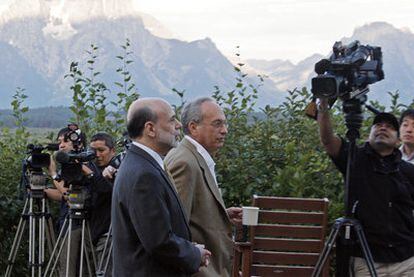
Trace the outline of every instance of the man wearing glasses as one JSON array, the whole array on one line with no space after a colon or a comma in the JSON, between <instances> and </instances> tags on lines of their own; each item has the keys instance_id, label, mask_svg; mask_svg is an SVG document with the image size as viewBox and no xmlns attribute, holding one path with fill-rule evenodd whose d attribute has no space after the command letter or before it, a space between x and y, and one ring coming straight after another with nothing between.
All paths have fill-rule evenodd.
<instances>
[{"instance_id":1,"label":"man wearing glasses","mask_svg":"<svg viewBox=\"0 0 414 277\"><path fill-rule=\"evenodd\" d=\"M226 118L221 108L213 99L203 97L189 103L183 108L181 119L185 136L177 148L169 152L165 159L165 163L169 172L172 177L189 219L190 227L194 242L205 245L212 253L209 266L201 269L195 276L231 276L232 242L232 224L241 223L242 209L237 207L226 208L216 179L214 156L223 145L228 132Z\"/></svg>"}]
</instances>

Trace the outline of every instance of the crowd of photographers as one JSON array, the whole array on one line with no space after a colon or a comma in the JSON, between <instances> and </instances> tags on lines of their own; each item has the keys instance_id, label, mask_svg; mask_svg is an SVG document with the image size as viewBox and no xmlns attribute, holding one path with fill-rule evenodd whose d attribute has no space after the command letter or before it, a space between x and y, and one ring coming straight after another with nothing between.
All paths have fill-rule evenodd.
<instances>
[{"instance_id":1,"label":"crowd of photographers","mask_svg":"<svg viewBox=\"0 0 414 277\"><path fill-rule=\"evenodd\" d=\"M57 136L58 150L55 154L55 158L50 160L48 172L53 181L53 186L44 190L49 199L60 202L59 216L57 220L56 227L61 235L70 230L70 257L66 256L69 238L66 241L59 258L60 272L61 276L66 276L66 268L68 264L68 276L76 276L79 269L79 259L81 251L81 241L83 236L85 240L91 239L94 253L97 258L95 262L100 260L104 247L109 235L111 204L114 176L116 170L114 166L119 165L119 158L116 154L114 139L108 133L98 133L92 136L88 146L86 136L75 124L71 124L59 131ZM89 228L82 234L82 218L87 220ZM70 216L70 212L77 212L81 212L80 216ZM55 160L60 164L58 171ZM71 218L73 219L70 227L68 223ZM106 276L110 276L110 267Z\"/></svg>"}]
</instances>

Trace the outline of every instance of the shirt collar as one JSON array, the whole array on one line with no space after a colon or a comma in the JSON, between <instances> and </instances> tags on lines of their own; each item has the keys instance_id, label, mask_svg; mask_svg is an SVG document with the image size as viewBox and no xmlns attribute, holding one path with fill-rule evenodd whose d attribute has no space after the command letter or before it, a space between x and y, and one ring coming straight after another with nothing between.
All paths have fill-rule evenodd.
<instances>
[{"instance_id":1,"label":"shirt collar","mask_svg":"<svg viewBox=\"0 0 414 277\"><path fill-rule=\"evenodd\" d=\"M157 163L159 164L162 169L164 169L163 161L160 154L159 154L150 148L142 144L135 141L132 142L132 143L146 152L153 158L154 158Z\"/></svg>"},{"instance_id":2,"label":"shirt collar","mask_svg":"<svg viewBox=\"0 0 414 277\"><path fill-rule=\"evenodd\" d=\"M402 159L406 161L410 161L414 160L414 153L410 155L407 155L404 150L404 145L401 145L399 149L402 155Z\"/></svg>"},{"instance_id":3,"label":"shirt collar","mask_svg":"<svg viewBox=\"0 0 414 277\"><path fill-rule=\"evenodd\" d=\"M212 167L214 168L215 164L214 160L213 159L207 150L199 143L188 135L185 135L185 138L189 141L195 146L198 153L203 157L207 164L209 168Z\"/></svg>"}]
</instances>

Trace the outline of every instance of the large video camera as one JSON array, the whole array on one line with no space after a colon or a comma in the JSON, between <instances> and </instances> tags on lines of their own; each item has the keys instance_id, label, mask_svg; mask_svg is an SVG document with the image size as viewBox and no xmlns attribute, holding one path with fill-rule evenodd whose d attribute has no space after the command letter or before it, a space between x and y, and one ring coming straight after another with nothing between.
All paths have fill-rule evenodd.
<instances>
[{"instance_id":1,"label":"large video camera","mask_svg":"<svg viewBox=\"0 0 414 277\"><path fill-rule=\"evenodd\" d=\"M384 73L382 69L382 56L381 47L377 47L366 45L360 45L359 41L355 41L343 47L342 42L336 42L333 46L333 52L329 59L323 59L315 64L315 72L319 75L312 79L312 92L315 98L329 98L334 101L338 98L344 101L365 95L368 91L368 85L384 79Z\"/></svg>"},{"instance_id":2,"label":"large video camera","mask_svg":"<svg viewBox=\"0 0 414 277\"><path fill-rule=\"evenodd\" d=\"M95 152L91 150L81 151L83 150L74 150L67 153L63 151L59 151L55 153L55 160L61 164L61 168L60 177L64 182L64 186L69 188L68 193L68 204L71 209L76 210L82 210L87 208L87 201L90 196L88 191L86 187L86 182L85 177L82 172L82 163L88 162L94 159L96 156Z\"/></svg>"},{"instance_id":3,"label":"large video camera","mask_svg":"<svg viewBox=\"0 0 414 277\"><path fill-rule=\"evenodd\" d=\"M61 164L61 171L60 176L65 182L65 186L74 185L81 185L83 184L82 163L91 161L95 159L96 155L94 151L89 149L84 151L80 150L74 150L67 153L63 151L57 151L55 154L55 160Z\"/></svg>"},{"instance_id":4,"label":"large video camera","mask_svg":"<svg viewBox=\"0 0 414 277\"><path fill-rule=\"evenodd\" d=\"M50 154L46 153L42 153L44 150L55 151L59 149L59 145L57 144L49 144L45 146L39 145L30 144L26 146L28 151L27 154L29 155L25 160L29 168L29 169L38 171L42 169L44 167L48 167L50 163Z\"/></svg>"},{"instance_id":5,"label":"large video camera","mask_svg":"<svg viewBox=\"0 0 414 277\"><path fill-rule=\"evenodd\" d=\"M24 176L23 180L26 188L35 191L43 191L46 187L47 177L42 168L48 167L50 163L50 154L42 152L45 150L54 151L58 149L58 144L49 144L46 146L30 144L27 146L28 154L27 158L23 162L23 171Z\"/></svg>"}]
</instances>

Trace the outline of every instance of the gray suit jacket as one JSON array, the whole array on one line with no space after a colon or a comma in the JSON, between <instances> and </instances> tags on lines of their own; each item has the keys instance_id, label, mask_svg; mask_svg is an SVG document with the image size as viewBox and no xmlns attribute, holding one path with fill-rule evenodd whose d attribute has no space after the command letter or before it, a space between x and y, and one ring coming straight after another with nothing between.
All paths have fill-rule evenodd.
<instances>
[{"instance_id":1,"label":"gray suit jacket","mask_svg":"<svg viewBox=\"0 0 414 277\"><path fill-rule=\"evenodd\" d=\"M200 252L191 242L191 235L187 221L178 196L166 173L150 155L135 145L131 145L121 165L115 181L112 203L113 247L113 276L121 277L144 276L152 277L163 276L188 276L198 271L201 260Z\"/></svg>"},{"instance_id":2,"label":"gray suit jacket","mask_svg":"<svg viewBox=\"0 0 414 277\"><path fill-rule=\"evenodd\" d=\"M203 268L196 276L230 276L233 250L232 233L232 226L227 214L225 205L221 195L212 175L203 157L197 152L196 148L191 142L184 138L177 148L170 151L164 160L168 170L173 179L179 195L189 218L190 227L192 234L193 241L201 244L205 244L205 247L212 252L211 262L207 268Z\"/></svg>"}]
</instances>

